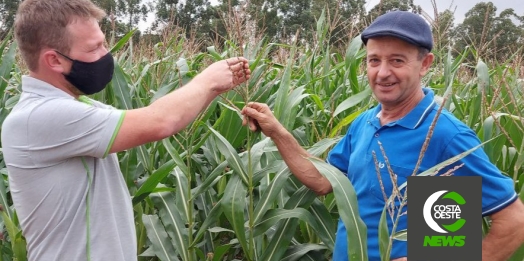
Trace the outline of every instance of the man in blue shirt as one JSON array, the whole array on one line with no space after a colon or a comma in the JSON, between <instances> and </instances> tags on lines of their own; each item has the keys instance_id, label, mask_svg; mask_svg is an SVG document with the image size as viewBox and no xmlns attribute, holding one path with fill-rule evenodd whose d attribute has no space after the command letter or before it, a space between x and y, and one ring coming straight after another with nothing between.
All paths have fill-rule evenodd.
<instances>
[{"instance_id":1,"label":"man in blue shirt","mask_svg":"<svg viewBox=\"0 0 524 261\"><path fill-rule=\"evenodd\" d=\"M397 185L402 184L413 174L423 145L433 120L438 114L433 92L421 86L421 78L427 73L435 56L430 52L433 46L431 29L423 18L410 12L394 11L378 17L361 35L367 51L367 73L370 86L379 105L361 114L351 125L345 136L329 153L327 161L347 175L356 190L360 214L368 229L368 260L380 260L378 236L378 225L385 202L385 197L389 197L393 189L382 147L390 167L397 176ZM512 180L505 176L491 163L482 149L478 149L459 162L441 171L440 174L460 165L452 174L456 176L478 175L482 177L482 211L484 216L490 216L492 220L491 230L482 242L482 260L506 260L524 242L524 206L515 193ZM264 134L273 140L293 174L305 185L321 196L332 191L332 187L307 158L308 154L273 115L266 104L250 103L243 110L245 121L253 131L259 126ZM440 114L426 152L416 172L420 173L446 160L481 144L474 132L444 109ZM348 261L346 228L339 220L333 257L334 261ZM390 259L397 261L407 260L407 242L394 241ZM396 231L407 229L407 216L402 215ZM380 170L381 182L377 176L376 164Z\"/></svg>"}]
</instances>

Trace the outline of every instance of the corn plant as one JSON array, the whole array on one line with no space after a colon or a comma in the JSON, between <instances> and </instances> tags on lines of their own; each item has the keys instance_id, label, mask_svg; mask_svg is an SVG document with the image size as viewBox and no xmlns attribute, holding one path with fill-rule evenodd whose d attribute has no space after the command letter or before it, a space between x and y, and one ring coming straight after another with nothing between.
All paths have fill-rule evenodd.
<instances>
[{"instance_id":1,"label":"corn plant","mask_svg":"<svg viewBox=\"0 0 524 261\"><path fill-rule=\"evenodd\" d=\"M365 227L359 217L354 191L348 179L341 173L321 160L359 114L375 104L362 65L365 52L359 37L353 38L342 53L329 45L329 33L324 15L318 21L313 46L297 43L271 43L266 40L226 39L223 46L199 46L176 30L164 37L162 41L153 45L132 45L132 31L111 46L116 60L114 77L108 88L92 97L120 109L131 109L146 106L170 92L182 87L209 63L238 55L249 58L252 77L248 82L216 99L190 126L174 136L118 153L121 170L129 189L134 208L139 260L290 260L330 260L334 245L336 222L340 217L348 229L349 253L357 260L367 260ZM424 79L424 85L434 89L437 95L447 97L442 105L477 132L490 159L506 174L514 179L516 192L522 190L523 153L522 134L522 84L518 69L507 64L487 65L479 56L477 65L464 64L464 57L476 50L468 49L456 57L443 56L444 65L436 65ZM271 140L242 126L239 110L249 101L266 102L279 120L314 157L310 159L332 184L334 193L319 197L306 188L291 174ZM0 152L0 204L3 210L0 220L0 260L25 260L25 244L10 196L6 169ZM16 45L6 38L0 45L0 123L6 117L19 97L23 66L15 61ZM383 257L387 257L387 250L391 240L405 240L407 231L389 231L382 222L381 237ZM523 260L524 249L520 249L511 260ZM240 38L244 29L238 27L232 36ZM486 219L485 231L490 229Z\"/></svg>"}]
</instances>

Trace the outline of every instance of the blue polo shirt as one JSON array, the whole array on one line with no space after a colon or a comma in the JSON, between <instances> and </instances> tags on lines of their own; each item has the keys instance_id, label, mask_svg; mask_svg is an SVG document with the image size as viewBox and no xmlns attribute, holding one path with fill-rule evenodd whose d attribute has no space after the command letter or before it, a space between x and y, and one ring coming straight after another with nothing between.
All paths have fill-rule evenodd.
<instances>
[{"instance_id":1,"label":"blue polo shirt","mask_svg":"<svg viewBox=\"0 0 524 261\"><path fill-rule=\"evenodd\" d=\"M411 112L404 117L381 127L378 116L381 109L380 105L361 114L351 125L345 136L329 153L327 161L347 175L355 188L358 200L360 215L367 226L368 248L368 256L370 261L380 260L378 233L379 220L385 203L384 195L380 185L375 165L374 154L377 161L386 196L390 197L393 187L384 156L378 143L382 145L392 170L397 176L397 185L407 182L407 177L412 175L431 124L437 113L438 107L434 100L434 94L432 90L424 88L425 97L420 102ZM517 197L512 179L502 174L491 162L482 149L478 149L460 161L439 172L444 174L448 169L464 163L453 175L458 176L478 175L482 177L482 215L489 215L494 213L515 201ZM477 146L480 142L476 135L471 129L456 118L448 111L442 110L427 149L417 173L420 173L450 158ZM347 238L345 225L339 220L333 257L333 261L348 261ZM394 241L391 258L407 257L407 242ZM407 229L407 213L403 213L397 227L397 231ZM390 233L392 228L392 221L388 218ZM405 206L402 212L408 211Z\"/></svg>"}]
</instances>

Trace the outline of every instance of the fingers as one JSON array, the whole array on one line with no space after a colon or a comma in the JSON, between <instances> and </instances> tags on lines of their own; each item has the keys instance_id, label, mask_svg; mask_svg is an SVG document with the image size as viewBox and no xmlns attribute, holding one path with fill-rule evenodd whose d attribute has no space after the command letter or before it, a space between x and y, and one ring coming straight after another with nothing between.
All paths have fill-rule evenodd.
<instances>
[{"instance_id":1,"label":"fingers","mask_svg":"<svg viewBox=\"0 0 524 261\"><path fill-rule=\"evenodd\" d=\"M252 131L260 131L261 129L261 128L258 122L255 118L247 116L247 113L242 113L244 114L244 116L242 120L242 124L243 126L248 125L248 128ZM244 112L244 110L242 111Z\"/></svg>"},{"instance_id":2,"label":"fingers","mask_svg":"<svg viewBox=\"0 0 524 261\"><path fill-rule=\"evenodd\" d=\"M245 116L243 119L244 125L248 124L248 127L253 131L257 131L263 129L260 124L271 125L272 120L274 117L272 113L267 104L260 103L254 102L250 102L243 108L241 113Z\"/></svg>"},{"instance_id":3,"label":"fingers","mask_svg":"<svg viewBox=\"0 0 524 261\"><path fill-rule=\"evenodd\" d=\"M234 65L240 63L248 64L248 60L246 58L242 57L233 57L231 58L226 59L226 62L230 65Z\"/></svg>"},{"instance_id":4,"label":"fingers","mask_svg":"<svg viewBox=\"0 0 524 261\"><path fill-rule=\"evenodd\" d=\"M252 108L259 112L263 113L270 112L271 114L271 111L268 105L263 103L253 102L248 102L250 103L246 104L246 107Z\"/></svg>"},{"instance_id":5,"label":"fingers","mask_svg":"<svg viewBox=\"0 0 524 261\"><path fill-rule=\"evenodd\" d=\"M254 119L249 118L249 127L251 131L259 131L259 127L258 122Z\"/></svg>"},{"instance_id":6,"label":"fingers","mask_svg":"<svg viewBox=\"0 0 524 261\"><path fill-rule=\"evenodd\" d=\"M259 130L259 126L257 121L250 117L246 116L242 118L242 124L243 126L248 125L248 127L251 131L255 131Z\"/></svg>"},{"instance_id":7,"label":"fingers","mask_svg":"<svg viewBox=\"0 0 524 261\"><path fill-rule=\"evenodd\" d=\"M225 62L227 63L228 67L232 74L233 78L233 83L235 84L239 84L248 80L250 77L251 71L250 73L249 67L248 60L243 57L234 57L232 58L226 59Z\"/></svg>"}]
</instances>

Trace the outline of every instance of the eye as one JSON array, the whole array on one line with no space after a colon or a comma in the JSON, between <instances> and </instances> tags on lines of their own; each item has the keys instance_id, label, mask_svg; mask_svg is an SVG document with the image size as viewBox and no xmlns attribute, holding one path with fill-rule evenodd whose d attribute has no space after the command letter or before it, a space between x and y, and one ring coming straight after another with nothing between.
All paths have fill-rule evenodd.
<instances>
[{"instance_id":1,"label":"eye","mask_svg":"<svg viewBox=\"0 0 524 261\"><path fill-rule=\"evenodd\" d=\"M101 43L97 45L96 44L96 48L95 46L91 51L92 52L96 52L100 50L101 49L105 49L107 47L105 43Z\"/></svg>"},{"instance_id":2,"label":"eye","mask_svg":"<svg viewBox=\"0 0 524 261\"><path fill-rule=\"evenodd\" d=\"M402 66L404 64L404 60L400 59L391 59L390 62L392 65L398 67L398 66Z\"/></svg>"},{"instance_id":3,"label":"eye","mask_svg":"<svg viewBox=\"0 0 524 261\"><path fill-rule=\"evenodd\" d=\"M367 60L367 64L370 66L375 66L379 64L380 64L380 60L376 58L368 58Z\"/></svg>"}]
</instances>

